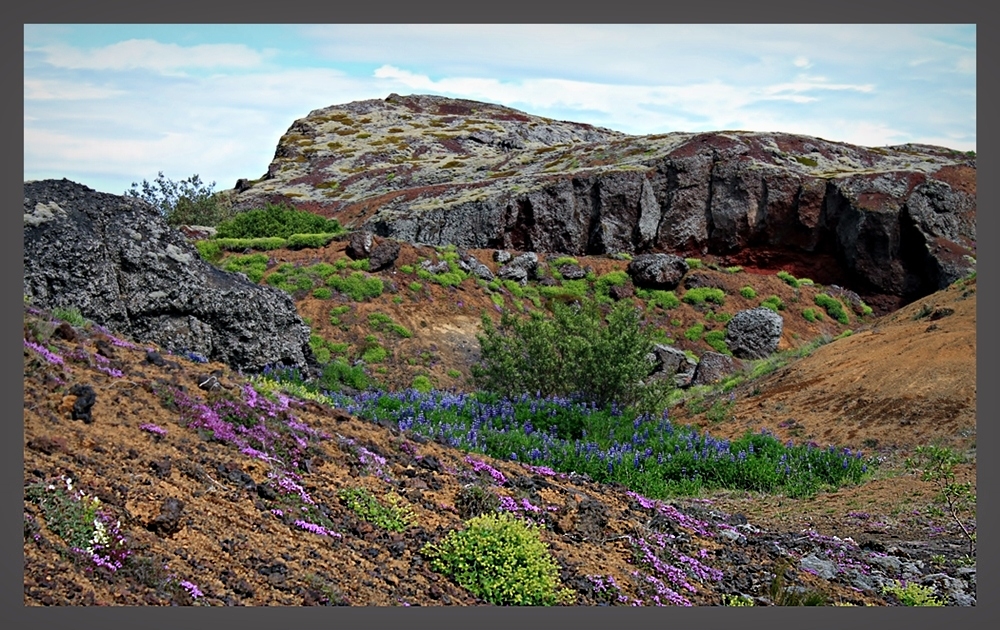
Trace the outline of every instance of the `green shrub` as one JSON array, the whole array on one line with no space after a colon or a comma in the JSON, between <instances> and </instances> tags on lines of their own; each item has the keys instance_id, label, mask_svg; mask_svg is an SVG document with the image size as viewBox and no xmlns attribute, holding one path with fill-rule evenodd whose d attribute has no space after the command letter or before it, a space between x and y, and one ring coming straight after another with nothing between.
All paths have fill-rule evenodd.
<instances>
[{"instance_id":1,"label":"green shrub","mask_svg":"<svg viewBox=\"0 0 1000 630\"><path fill-rule=\"evenodd\" d=\"M223 249L215 239L208 239L195 242L195 247L201 257L206 261L215 264L222 258Z\"/></svg>"},{"instance_id":2,"label":"green shrub","mask_svg":"<svg viewBox=\"0 0 1000 630\"><path fill-rule=\"evenodd\" d=\"M339 234L333 233L312 233L308 234L293 234L288 237L286 246L290 249L317 248L323 247L330 243Z\"/></svg>"},{"instance_id":3,"label":"green shrub","mask_svg":"<svg viewBox=\"0 0 1000 630\"><path fill-rule=\"evenodd\" d=\"M418 375L412 380L411 388L424 393L429 393L433 388L433 384L429 377L425 375Z\"/></svg>"},{"instance_id":4,"label":"green shrub","mask_svg":"<svg viewBox=\"0 0 1000 630\"><path fill-rule=\"evenodd\" d=\"M732 354L725 341L726 332L722 330L713 330L705 334L704 339L706 343L719 353L728 355Z\"/></svg>"},{"instance_id":5,"label":"green shrub","mask_svg":"<svg viewBox=\"0 0 1000 630\"><path fill-rule=\"evenodd\" d=\"M380 296L384 289L383 281L377 277L367 275L360 271L356 271L347 276L331 275L326 282L328 286L351 297L355 301L361 302L366 299Z\"/></svg>"},{"instance_id":6,"label":"green shrub","mask_svg":"<svg viewBox=\"0 0 1000 630\"><path fill-rule=\"evenodd\" d=\"M941 601L934 596L934 592L932 588L927 586L923 586L915 582L911 582L903 586L899 580L893 585L883 587L883 592L895 596L903 606L920 607L940 607L945 605Z\"/></svg>"},{"instance_id":7,"label":"green shrub","mask_svg":"<svg viewBox=\"0 0 1000 630\"><path fill-rule=\"evenodd\" d=\"M629 282L629 276L624 270L616 270L600 276L596 279L594 287L596 295L600 297L608 297L611 286L623 286Z\"/></svg>"},{"instance_id":8,"label":"green shrub","mask_svg":"<svg viewBox=\"0 0 1000 630\"><path fill-rule=\"evenodd\" d=\"M447 375L451 378L457 378L461 377L462 373L458 370L454 369L450 369L447 371Z\"/></svg>"},{"instance_id":9,"label":"green shrub","mask_svg":"<svg viewBox=\"0 0 1000 630\"><path fill-rule=\"evenodd\" d=\"M777 312L786 308L783 302L778 295L773 295L761 302L760 306L771 310Z\"/></svg>"},{"instance_id":10,"label":"green shrub","mask_svg":"<svg viewBox=\"0 0 1000 630\"><path fill-rule=\"evenodd\" d=\"M701 305L708 301L719 305L723 305L725 300L725 294L723 290L717 288L707 287L690 288L681 298L684 302L694 305Z\"/></svg>"},{"instance_id":11,"label":"green shrub","mask_svg":"<svg viewBox=\"0 0 1000 630\"><path fill-rule=\"evenodd\" d=\"M561 587L558 565L540 538L537 526L529 524L507 513L478 515L467 521L465 529L452 531L439 543L426 545L421 552L429 559L431 569L446 575L478 597L498 606L513 605L539 606L573 602L573 591Z\"/></svg>"},{"instance_id":12,"label":"green shrub","mask_svg":"<svg viewBox=\"0 0 1000 630\"><path fill-rule=\"evenodd\" d=\"M840 323L844 325L849 324L849 318L841 302L837 299L825 293L818 293L814 299L816 304L824 308L829 316L835 319Z\"/></svg>"},{"instance_id":13,"label":"green shrub","mask_svg":"<svg viewBox=\"0 0 1000 630\"><path fill-rule=\"evenodd\" d=\"M636 293L639 298L646 300L649 307L657 307L665 310L669 310L678 307L681 303L673 291L639 289Z\"/></svg>"},{"instance_id":14,"label":"green shrub","mask_svg":"<svg viewBox=\"0 0 1000 630\"><path fill-rule=\"evenodd\" d=\"M500 509L500 501L498 495L489 487L476 483L463 486L456 497L455 506L461 518L465 520L485 514L495 512Z\"/></svg>"},{"instance_id":15,"label":"green shrub","mask_svg":"<svg viewBox=\"0 0 1000 630\"><path fill-rule=\"evenodd\" d=\"M313 291L312 296L317 299L328 299L332 297L332 292L330 288L326 287L318 287Z\"/></svg>"},{"instance_id":16,"label":"green shrub","mask_svg":"<svg viewBox=\"0 0 1000 630\"><path fill-rule=\"evenodd\" d=\"M320 382L322 388L331 391L339 391L345 385L358 390L366 389L369 385L370 381L362 366L352 366L342 359L335 359L324 366Z\"/></svg>"},{"instance_id":17,"label":"green shrub","mask_svg":"<svg viewBox=\"0 0 1000 630\"><path fill-rule=\"evenodd\" d=\"M728 273L733 274L741 272L743 270L742 266L729 266L731 267L726 267L725 270Z\"/></svg>"},{"instance_id":18,"label":"green shrub","mask_svg":"<svg viewBox=\"0 0 1000 630\"><path fill-rule=\"evenodd\" d=\"M802 315L808 322L813 323L822 319L823 315L822 312L811 308L807 308L802 311Z\"/></svg>"},{"instance_id":19,"label":"green shrub","mask_svg":"<svg viewBox=\"0 0 1000 630\"><path fill-rule=\"evenodd\" d=\"M637 399L640 389L640 380L648 374L649 366L645 357L652 349L651 333L640 323L640 312L626 302L617 303L605 318L596 304L590 301L582 305L569 306L553 302L553 315L550 319L536 312L523 319L508 311L503 312L498 326L484 313L482 321L484 334L479 336L483 363L473 367L473 374L480 386L490 391L509 396L527 393L545 395L575 395L604 406L614 402L627 405Z\"/></svg>"},{"instance_id":20,"label":"green shrub","mask_svg":"<svg viewBox=\"0 0 1000 630\"><path fill-rule=\"evenodd\" d=\"M783 270L776 273L778 278L794 288L799 288L800 283L794 276L787 272Z\"/></svg>"},{"instance_id":21,"label":"green shrub","mask_svg":"<svg viewBox=\"0 0 1000 630\"><path fill-rule=\"evenodd\" d=\"M243 256L233 256L225 260L223 267L224 270L230 272L240 272L246 274L251 281L257 283L262 279L267 267L268 257L264 254L252 254Z\"/></svg>"},{"instance_id":22,"label":"green shrub","mask_svg":"<svg viewBox=\"0 0 1000 630\"><path fill-rule=\"evenodd\" d=\"M348 312L351 307L346 305L335 307L330 311L330 323L333 325L340 325L342 322L340 316Z\"/></svg>"},{"instance_id":23,"label":"green shrub","mask_svg":"<svg viewBox=\"0 0 1000 630\"><path fill-rule=\"evenodd\" d=\"M744 286L740 291L740 295L746 299L751 299L755 298L757 294L753 287L749 286Z\"/></svg>"},{"instance_id":24,"label":"green shrub","mask_svg":"<svg viewBox=\"0 0 1000 630\"><path fill-rule=\"evenodd\" d=\"M412 265L403 265L399 267L399 271L403 273L411 274L414 273L414 269Z\"/></svg>"},{"instance_id":25,"label":"green shrub","mask_svg":"<svg viewBox=\"0 0 1000 630\"><path fill-rule=\"evenodd\" d=\"M86 321L78 308L74 306L69 307L57 307L52 310L52 316L73 326L77 327L81 327L85 325Z\"/></svg>"},{"instance_id":26,"label":"green shrub","mask_svg":"<svg viewBox=\"0 0 1000 630\"><path fill-rule=\"evenodd\" d=\"M227 220L220 223L217 228L217 238L245 238L278 237L286 239L295 234L332 234L339 235L345 232L338 221L282 205L268 204L262 209L256 209L242 212Z\"/></svg>"},{"instance_id":27,"label":"green shrub","mask_svg":"<svg viewBox=\"0 0 1000 630\"><path fill-rule=\"evenodd\" d=\"M414 515L411 508L402 504L403 499L393 492L389 492L386 496L386 504L381 503L367 488L354 487L341 489L337 494L338 498L360 518L382 529L392 532L404 532L414 521Z\"/></svg>"},{"instance_id":28,"label":"green shrub","mask_svg":"<svg viewBox=\"0 0 1000 630\"><path fill-rule=\"evenodd\" d=\"M702 266L702 260L695 258L686 258L685 260L688 265L689 269L700 269Z\"/></svg>"},{"instance_id":29,"label":"green shrub","mask_svg":"<svg viewBox=\"0 0 1000 630\"><path fill-rule=\"evenodd\" d=\"M401 325L395 322L388 316L382 313L375 312L368 315L368 321L370 326L377 331L383 331L388 330L394 333L401 338L411 338L413 333Z\"/></svg>"},{"instance_id":30,"label":"green shrub","mask_svg":"<svg viewBox=\"0 0 1000 630\"><path fill-rule=\"evenodd\" d=\"M367 363L379 363L385 360L388 355L387 349L380 345L376 344L366 348L362 355L362 359Z\"/></svg>"},{"instance_id":31,"label":"green shrub","mask_svg":"<svg viewBox=\"0 0 1000 630\"><path fill-rule=\"evenodd\" d=\"M684 331L684 337L690 341L695 342L701 340L705 330L704 324L700 323L696 323Z\"/></svg>"},{"instance_id":32,"label":"green shrub","mask_svg":"<svg viewBox=\"0 0 1000 630\"><path fill-rule=\"evenodd\" d=\"M578 260L571 256L561 256L549 262L550 267L558 267L569 264L578 265Z\"/></svg>"},{"instance_id":33,"label":"green shrub","mask_svg":"<svg viewBox=\"0 0 1000 630\"><path fill-rule=\"evenodd\" d=\"M213 241L218 244L219 248L228 251L239 251L252 250L265 251L283 248L287 243L286 239L279 237L261 237L259 238L217 238Z\"/></svg>"}]
</instances>

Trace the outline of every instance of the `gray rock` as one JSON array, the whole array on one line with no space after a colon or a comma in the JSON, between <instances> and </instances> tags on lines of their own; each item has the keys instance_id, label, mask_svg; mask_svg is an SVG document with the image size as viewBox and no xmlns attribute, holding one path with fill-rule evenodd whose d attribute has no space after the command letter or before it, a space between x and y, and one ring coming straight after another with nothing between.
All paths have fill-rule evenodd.
<instances>
[{"instance_id":1,"label":"gray rock","mask_svg":"<svg viewBox=\"0 0 1000 630\"><path fill-rule=\"evenodd\" d=\"M470 254L466 254L459 259L459 265L462 270L477 277L487 281L491 281L495 278L493 272L484 264Z\"/></svg>"},{"instance_id":2,"label":"gray rock","mask_svg":"<svg viewBox=\"0 0 1000 630\"><path fill-rule=\"evenodd\" d=\"M420 263L420 267L431 273L436 274L446 273L451 269L446 261L439 261L434 263L429 260L426 260Z\"/></svg>"},{"instance_id":3,"label":"gray rock","mask_svg":"<svg viewBox=\"0 0 1000 630\"><path fill-rule=\"evenodd\" d=\"M509 252L502 250L496 250L493 255L494 261L500 264L505 264L511 260L512 256Z\"/></svg>"},{"instance_id":4,"label":"gray rock","mask_svg":"<svg viewBox=\"0 0 1000 630\"><path fill-rule=\"evenodd\" d=\"M652 373L653 377L673 378L677 387L688 387L692 382L697 366L697 362L689 357L682 351L674 347L661 344L655 344L649 356L650 363L654 366Z\"/></svg>"},{"instance_id":5,"label":"gray rock","mask_svg":"<svg viewBox=\"0 0 1000 630\"><path fill-rule=\"evenodd\" d=\"M399 255L401 247L397 241L391 240L381 240L371 251L369 257L369 271L377 271L391 267L395 262Z\"/></svg>"},{"instance_id":6,"label":"gray rock","mask_svg":"<svg viewBox=\"0 0 1000 630\"><path fill-rule=\"evenodd\" d=\"M537 279L538 257L534 252L526 252L512 259L498 270L497 275L501 278L517 282L523 286L530 279Z\"/></svg>"},{"instance_id":7,"label":"gray rock","mask_svg":"<svg viewBox=\"0 0 1000 630\"><path fill-rule=\"evenodd\" d=\"M834 561L822 558L814 553L804 557L800 560L800 567L815 572L819 577L829 580L834 578L837 574L837 565Z\"/></svg>"},{"instance_id":8,"label":"gray rock","mask_svg":"<svg viewBox=\"0 0 1000 630\"><path fill-rule=\"evenodd\" d=\"M671 254L643 254L635 257L626 268L627 273L631 276L633 283L637 286L646 288L671 290L677 287L684 275L689 269L687 262L681 257Z\"/></svg>"},{"instance_id":9,"label":"gray rock","mask_svg":"<svg viewBox=\"0 0 1000 630\"><path fill-rule=\"evenodd\" d=\"M571 280L581 279L586 277L586 271L578 265L574 264L565 264L558 267L557 270L564 279Z\"/></svg>"},{"instance_id":10,"label":"gray rock","mask_svg":"<svg viewBox=\"0 0 1000 630\"><path fill-rule=\"evenodd\" d=\"M348 256L355 260L367 258L371 255L373 244L373 236L371 232L362 230L353 232L349 238L348 245L345 252Z\"/></svg>"},{"instance_id":11,"label":"gray rock","mask_svg":"<svg viewBox=\"0 0 1000 630\"><path fill-rule=\"evenodd\" d=\"M759 359L767 357L777 349L783 329L783 318L778 313L763 307L737 312L727 324L725 341L728 347L736 357L744 359Z\"/></svg>"},{"instance_id":12,"label":"gray rock","mask_svg":"<svg viewBox=\"0 0 1000 630\"><path fill-rule=\"evenodd\" d=\"M142 342L153 342L175 352L193 352L243 371L256 372L273 363L308 369L316 368L315 359L308 344L310 331L298 315L291 297L276 289L253 284L240 274L225 273L204 261L180 232L168 226L153 207L137 199L98 192L65 179L30 182L24 184L24 222L23 292L42 308L75 307L86 317L100 325Z\"/></svg>"},{"instance_id":13,"label":"gray rock","mask_svg":"<svg viewBox=\"0 0 1000 630\"><path fill-rule=\"evenodd\" d=\"M701 357L690 385L706 385L718 382L727 375L730 374L738 369L738 364L732 357L719 353L709 351L704 353Z\"/></svg>"}]
</instances>

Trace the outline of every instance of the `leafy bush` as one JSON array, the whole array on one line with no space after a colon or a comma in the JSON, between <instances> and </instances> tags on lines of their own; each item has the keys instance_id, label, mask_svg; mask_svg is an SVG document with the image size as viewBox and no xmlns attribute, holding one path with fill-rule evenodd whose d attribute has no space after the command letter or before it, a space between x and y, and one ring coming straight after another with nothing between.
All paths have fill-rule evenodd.
<instances>
[{"instance_id":1,"label":"leafy bush","mask_svg":"<svg viewBox=\"0 0 1000 630\"><path fill-rule=\"evenodd\" d=\"M813 323L822 319L823 316L822 311L817 311L816 309L808 308L802 311L802 315L808 322Z\"/></svg>"},{"instance_id":2,"label":"leafy bush","mask_svg":"<svg viewBox=\"0 0 1000 630\"><path fill-rule=\"evenodd\" d=\"M218 225L216 236L220 238L247 238L278 237L286 239L296 234L343 234L344 230L336 219L328 219L312 213L281 205L268 204L262 209L256 209L242 212Z\"/></svg>"},{"instance_id":3,"label":"leafy bush","mask_svg":"<svg viewBox=\"0 0 1000 630\"><path fill-rule=\"evenodd\" d=\"M386 504L381 503L369 490L364 488L355 487L339 490L337 495L358 517L382 529L393 532L404 532L414 521L414 515L411 508L400 504L402 500L397 494L391 492L386 495Z\"/></svg>"},{"instance_id":4,"label":"leafy bush","mask_svg":"<svg viewBox=\"0 0 1000 630\"><path fill-rule=\"evenodd\" d=\"M223 249L216 239L208 239L195 242L195 247L202 258L206 261L214 264L221 260Z\"/></svg>"},{"instance_id":5,"label":"leafy bush","mask_svg":"<svg viewBox=\"0 0 1000 630\"><path fill-rule=\"evenodd\" d=\"M338 234L334 233L314 233L310 234L293 234L288 237L286 246L290 249L317 248L323 247L330 243Z\"/></svg>"},{"instance_id":6,"label":"leafy bush","mask_svg":"<svg viewBox=\"0 0 1000 630\"><path fill-rule=\"evenodd\" d=\"M761 302L760 306L771 310L777 312L786 308L783 302L778 295L773 295Z\"/></svg>"},{"instance_id":7,"label":"leafy bush","mask_svg":"<svg viewBox=\"0 0 1000 630\"><path fill-rule=\"evenodd\" d=\"M331 391L339 391L345 385L352 388L360 390L368 388L370 384L370 379L365 373L362 366L352 366L342 359L336 359L325 365L319 382L324 389Z\"/></svg>"},{"instance_id":8,"label":"leafy bush","mask_svg":"<svg viewBox=\"0 0 1000 630\"><path fill-rule=\"evenodd\" d=\"M826 310L827 314L835 319L840 323L844 325L849 324L849 318L841 302L837 299L825 293L818 293L814 299L816 304L822 307Z\"/></svg>"},{"instance_id":9,"label":"leafy bush","mask_svg":"<svg viewBox=\"0 0 1000 630\"><path fill-rule=\"evenodd\" d=\"M726 332L722 330L714 330L705 334L704 338L705 342L713 348L717 352L728 355L732 354L725 341Z\"/></svg>"},{"instance_id":10,"label":"leafy bush","mask_svg":"<svg viewBox=\"0 0 1000 630\"><path fill-rule=\"evenodd\" d=\"M216 242L220 249L227 251L243 251L248 249L265 251L283 248L287 245L287 240L279 237L260 237L258 238L217 238L208 242Z\"/></svg>"},{"instance_id":11,"label":"leafy bush","mask_svg":"<svg viewBox=\"0 0 1000 630\"><path fill-rule=\"evenodd\" d=\"M326 287L318 287L313 291L312 296L317 299L328 299L332 296L332 292L330 288Z\"/></svg>"},{"instance_id":12,"label":"leafy bush","mask_svg":"<svg viewBox=\"0 0 1000 630\"><path fill-rule=\"evenodd\" d=\"M700 323L696 323L684 331L684 337L690 341L695 342L699 341L703 336L705 328L704 324Z\"/></svg>"},{"instance_id":13,"label":"leafy bush","mask_svg":"<svg viewBox=\"0 0 1000 630\"><path fill-rule=\"evenodd\" d=\"M257 283L262 279L267 267L268 257L264 254L252 254L243 256L233 256L227 259L223 266L223 270L231 272L238 272L246 274L251 281Z\"/></svg>"},{"instance_id":14,"label":"leafy bush","mask_svg":"<svg viewBox=\"0 0 1000 630\"><path fill-rule=\"evenodd\" d=\"M455 502L455 506L461 518L465 520L485 514L495 512L500 509L500 501L498 495L488 487L477 483L464 486L459 492Z\"/></svg>"},{"instance_id":15,"label":"leafy bush","mask_svg":"<svg viewBox=\"0 0 1000 630\"><path fill-rule=\"evenodd\" d=\"M695 258L686 258L685 260L688 265L689 269L700 269L702 266L702 260Z\"/></svg>"},{"instance_id":16,"label":"leafy bush","mask_svg":"<svg viewBox=\"0 0 1000 630\"><path fill-rule=\"evenodd\" d=\"M474 367L473 373L480 387L509 397L523 393L577 396L604 406L615 402L626 405L635 401L639 394L640 380L650 372L646 356L652 349L651 333L640 323L640 312L626 302L619 303L604 317L595 302L582 305L553 304L553 315L550 319L536 312L523 319L508 311L503 312L497 327L485 313L482 320L485 334L479 336L483 363Z\"/></svg>"},{"instance_id":17,"label":"leafy bush","mask_svg":"<svg viewBox=\"0 0 1000 630\"><path fill-rule=\"evenodd\" d=\"M572 590L561 588L559 567L540 538L537 527L506 513L480 515L467 521L465 529L452 531L439 543L426 545L422 551L429 560L431 569L444 574L477 596L495 605L550 605L573 602Z\"/></svg>"},{"instance_id":18,"label":"leafy bush","mask_svg":"<svg viewBox=\"0 0 1000 630\"><path fill-rule=\"evenodd\" d=\"M423 393L429 393L433 388L433 384L428 376L424 375L418 375L413 379L411 387L416 390Z\"/></svg>"},{"instance_id":19,"label":"leafy bush","mask_svg":"<svg viewBox=\"0 0 1000 630\"><path fill-rule=\"evenodd\" d=\"M360 271L356 271L347 276L331 275L326 281L327 285L336 290L349 296L354 300L360 302L366 299L380 296L384 289L383 281L377 277L367 275Z\"/></svg>"},{"instance_id":20,"label":"leafy bush","mask_svg":"<svg viewBox=\"0 0 1000 630\"><path fill-rule=\"evenodd\" d=\"M57 307L52 310L52 316L73 326L78 327L84 326L87 320L83 316L78 308L74 306L69 307Z\"/></svg>"},{"instance_id":21,"label":"leafy bush","mask_svg":"<svg viewBox=\"0 0 1000 630\"><path fill-rule=\"evenodd\" d=\"M894 596L899 599L900 603L905 606L918 607L940 607L945 605L935 597L932 587L924 586L914 582L907 583L905 587L901 582L897 581L894 585L883 587L883 592Z\"/></svg>"},{"instance_id":22,"label":"leafy bush","mask_svg":"<svg viewBox=\"0 0 1000 630\"><path fill-rule=\"evenodd\" d=\"M402 338L408 338L412 337L412 332L406 328L392 320L389 316L379 312L374 312L369 314L368 321L370 326L377 331L383 331L388 330Z\"/></svg>"},{"instance_id":23,"label":"leafy bush","mask_svg":"<svg viewBox=\"0 0 1000 630\"><path fill-rule=\"evenodd\" d=\"M756 297L756 291L750 286L744 286L740 291L741 296L746 299L752 299Z\"/></svg>"},{"instance_id":24,"label":"leafy bush","mask_svg":"<svg viewBox=\"0 0 1000 630\"><path fill-rule=\"evenodd\" d=\"M703 304L707 301L719 305L723 305L725 300L725 294L723 290L711 287L699 287L690 289L680 298L685 302L694 305L699 305Z\"/></svg>"},{"instance_id":25,"label":"leafy bush","mask_svg":"<svg viewBox=\"0 0 1000 630\"><path fill-rule=\"evenodd\" d=\"M673 291L638 289L635 294L641 299L646 300L649 307L658 307L665 310L669 310L675 308L681 304L680 300Z\"/></svg>"},{"instance_id":26,"label":"leafy bush","mask_svg":"<svg viewBox=\"0 0 1000 630\"><path fill-rule=\"evenodd\" d=\"M800 282L791 274L783 270L776 273L778 278L794 288L799 288Z\"/></svg>"},{"instance_id":27,"label":"leafy bush","mask_svg":"<svg viewBox=\"0 0 1000 630\"><path fill-rule=\"evenodd\" d=\"M213 191L216 183L204 184L197 174L178 182L169 179L160 171L152 184L144 179L141 184L133 182L124 195L142 200L156 208L169 225L199 225L214 226L232 216L233 212L229 206L221 201Z\"/></svg>"},{"instance_id":28,"label":"leafy bush","mask_svg":"<svg viewBox=\"0 0 1000 630\"><path fill-rule=\"evenodd\" d=\"M362 359L367 363L379 363L385 360L388 355L387 349L380 345L374 344L365 349L362 355Z\"/></svg>"}]
</instances>

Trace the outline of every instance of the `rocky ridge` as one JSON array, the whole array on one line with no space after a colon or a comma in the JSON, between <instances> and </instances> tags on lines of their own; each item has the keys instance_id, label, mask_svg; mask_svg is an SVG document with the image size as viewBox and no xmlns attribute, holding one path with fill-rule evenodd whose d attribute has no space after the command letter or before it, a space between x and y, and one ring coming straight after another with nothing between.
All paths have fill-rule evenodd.
<instances>
[{"instance_id":1,"label":"rocky ridge","mask_svg":"<svg viewBox=\"0 0 1000 630\"><path fill-rule=\"evenodd\" d=\"M98 192L67 180L49 180L24 183L24 297L42 308L78 308L82 315L101 325L146 342L157 343L177 352L187 352L227 363L235 369L258 371L269 365L289 365L308 371L315 363L309 342L309 329L302 321L291 298L281 291L252 284L246 277L223 272L204 261L183 234L167 225L157 211L142 201Z\"/></svg>"},{"instance_id":2,"label":"rocky ridge","mask_svg":"<svg viewBox=\"0 0 1000 630\"><path fill-rule=\"evenodd\" d=\"M785 268L828 284L845 284L887 310L947 286L975 267L975 159L950 149L921 145L866 148L799 135L732 131L631 136L597 127L542 118L497 105L443 97L392 95L384 100L376 99L318 109L294 123L282 137L266 174L257 181L240 180L234 192L235 205L246 209L267 202L286 202L340 219L344 224L413 243L573 254L668 252L680 255L719 255L731 264Z\"/></svg>"}]
</instances>

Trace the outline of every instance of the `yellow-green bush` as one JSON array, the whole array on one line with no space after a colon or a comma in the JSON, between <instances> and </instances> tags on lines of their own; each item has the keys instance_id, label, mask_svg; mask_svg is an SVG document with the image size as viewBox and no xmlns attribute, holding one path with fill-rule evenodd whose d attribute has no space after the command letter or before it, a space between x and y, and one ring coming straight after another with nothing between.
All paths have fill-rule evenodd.
<instances>
[{"instance_id":1,"label":"yellow-green bush","mask_svg":"<svg viewBox=\"0 0 1000 630\"><path fill-rule=\"evenodd\" d=\"M490 513L473 518L466 522L465 529L452 531L439 543L425 545L422 553L429 559L432 570L443 573L474 594L495 605L523 605L534 606L572 603L575 597L572 591L561 586L558 565L539 536L538 526L530 524L508 513Z\"/></svg>"}]
</instances>

